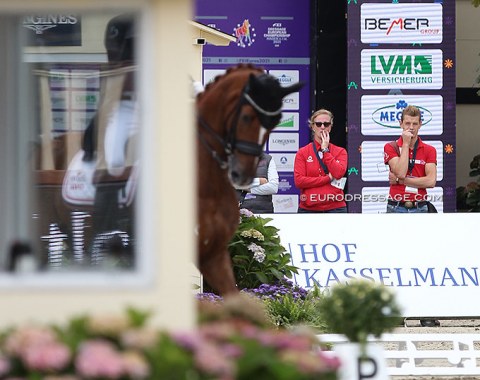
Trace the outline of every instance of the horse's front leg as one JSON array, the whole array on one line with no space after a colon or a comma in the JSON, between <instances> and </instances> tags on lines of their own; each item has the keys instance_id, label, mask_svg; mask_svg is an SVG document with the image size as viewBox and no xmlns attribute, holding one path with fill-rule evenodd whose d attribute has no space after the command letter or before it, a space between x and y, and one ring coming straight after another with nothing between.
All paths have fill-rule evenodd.
<instances>
[{"instance_id":1,"label":"horse's front leg","mask_svg":"<svg viewBox=\"0 0 480 380\"><path fill-rule=\"evenodd\" d=\"M208 260L201 260L200 265L200 270L208 284L222 295L225 296L238 293L238 289L237 289L231 262L230 256L227 250L225 250L209 257Z\"/></svg>"}]
</instances>

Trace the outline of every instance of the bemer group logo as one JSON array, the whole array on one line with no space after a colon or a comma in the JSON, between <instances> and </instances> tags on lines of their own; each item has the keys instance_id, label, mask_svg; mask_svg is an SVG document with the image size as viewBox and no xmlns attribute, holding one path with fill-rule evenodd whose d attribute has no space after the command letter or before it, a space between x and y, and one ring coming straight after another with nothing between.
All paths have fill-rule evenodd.
<instances>
[{"instance_id":1,"label":"bemer group logo","mask_svg":"<svg viewBox=\"0 0 480 380\"><path fill-rule=\"evenodd\" d=\"M443 55L441 49L423 50L378 50L368 49L361 52L362 84L362 89L441 89L443 85L443 80L442 59Z\"/></svg>"},{"instance_id":2,"label":"bemer group logo","mask_svg":"<svg viewBox=\"0 0 480 380\"><path fill-rule=\"evenodd\" d=\"M419 43L442 43L443 39L443 27L442 23L443 11L443 5L438 3L420 4L383 4L362 4L361 9L361 43L388 43L411 44L412 42Z\"/></svg>"}]
</instances>

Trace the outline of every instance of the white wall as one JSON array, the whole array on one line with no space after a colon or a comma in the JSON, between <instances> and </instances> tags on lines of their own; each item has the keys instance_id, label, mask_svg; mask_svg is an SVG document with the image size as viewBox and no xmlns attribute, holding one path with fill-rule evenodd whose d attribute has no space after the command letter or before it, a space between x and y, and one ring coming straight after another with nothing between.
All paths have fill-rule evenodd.
<instances>
[{"instance_id":1,"label":"white wall","mask_svg":"<svg viewBox=\"0 0 480 380\"><path fill-rule=\"evenodd\" d=\"M476 87L480 90L480 57L480 7L476 8L471 4L470 0L457 0L456 5L456 58L457 56L456 73L457 87ZM475 179L469 176L469 165L473 157L480 153L480 104L464 104L456 106L456 124L457 130L456 137L457 141L456 158L456 182L457 186L463 186Z\"/></svg>"}]
</instances>

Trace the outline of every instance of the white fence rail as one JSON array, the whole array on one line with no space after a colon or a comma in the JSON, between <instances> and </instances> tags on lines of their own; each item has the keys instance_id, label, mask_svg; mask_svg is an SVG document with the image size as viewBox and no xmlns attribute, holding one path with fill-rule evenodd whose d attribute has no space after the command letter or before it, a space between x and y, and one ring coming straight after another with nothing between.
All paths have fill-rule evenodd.
<instances>
[{"instance_id":1,"label":"white fence rail","mask_svg":"<svg viewBox=\"0 0 480 380\"><path fill-rule=\"evenodd\" d=\"M475 375L480 377L480 334L426 334L384 334L380 339L370 338L370 342L380 344L383 348L387 366L387 373L391 376L470 376ZM344 335L333 334L322 334L317 336L321 342L332 343L335 351L335 346L349 342Z\"/></svg>"}]
</instances>

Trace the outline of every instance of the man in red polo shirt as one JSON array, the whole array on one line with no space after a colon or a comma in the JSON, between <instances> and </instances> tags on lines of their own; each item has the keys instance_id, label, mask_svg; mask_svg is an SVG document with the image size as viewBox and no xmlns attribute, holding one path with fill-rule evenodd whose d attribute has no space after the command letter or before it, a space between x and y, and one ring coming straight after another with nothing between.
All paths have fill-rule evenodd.
<instances>
[{"instance_id":1,"label":"man in red polo shirt","mask_svg":"<svg viewBox=\"0 0 480 380\"><path fill-rule=\"evenodd\" d=\"M387 205L387 213L428 213L428 207L425 201L427 193L426 188L432 188L436 185L437 168L436 170L437 158L437 153L434 147L423 142L418 135L421 125L421 115L420 111L417 107L410 105L403 110L400 122L402 130L402 134L400 138L394 142L388 143L384 146L384 162L389 165L390 170L389 177L390 187L388 204Z\"/></svg>"},{"instance_id":2,"label":"man in red polo shirt","mask_svg":"<svg viewBox=\"0 0 480 380\"><path fill-rule=\"evenodd\" d=\"M387 213L428 213L428 207L425 201L427 193L426 189L435 187L437 174L436 163L437 152L434 147L423 142L418 135L421 125L421 113L417 107L409 105L403 110L400 123L402 134L399 139L384 146L384 162L389 165L390 170L389 177L390 186L389 199L387 205ZM433 319L420 319L421 326L428 327L440 326L440 321Z\"/></svg>"}]
</instances>

